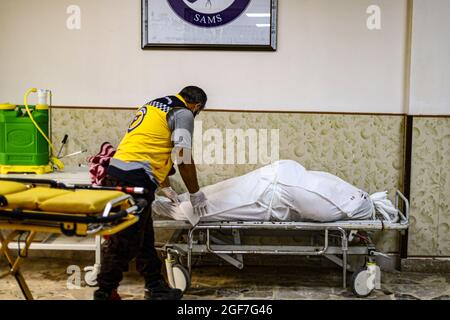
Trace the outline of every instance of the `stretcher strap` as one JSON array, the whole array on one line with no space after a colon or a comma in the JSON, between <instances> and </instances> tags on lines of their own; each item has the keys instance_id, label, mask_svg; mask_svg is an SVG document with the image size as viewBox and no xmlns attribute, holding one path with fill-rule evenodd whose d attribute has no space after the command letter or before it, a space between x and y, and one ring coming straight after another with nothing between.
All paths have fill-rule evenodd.
<instances>
[{"instance_id":1,"label":"stretcher strap","mask_svg":"<svg viewBox=\"0 0 450 320\"><path fill-rule=\"evenodd\" d=\"M378 213L383 216L386 221L391 223L395 223L398 221L399 217L398 210L387 197L387 191L383 191L385 192L378 192L371 195L370 197L372 204L375 208Z\"/></svg>"},{"instance_id":2,"label":"stretcher strap","mask_svg":"<svg viewBox=\"0 0 450 320\"><path fill-rule=\"evenodd\" d=\"M26 234L25 241L26 242L31 232L27 231L25 232L21 232L18 237L17 242L18 252L18 256L21 258L27 258L28 256L28 246L25 246L24 251L22 254L22 248L21 250L20 244L22 240L22 236Z\"/></svg>"},{"instance_id":3,"label":"stretcher strap","mask_svg":"<svg viewBox=\"0 0 450 320\"><path fill-rule=\"evenodd\" d=\"M270 185L272 188L272 193L268 208L268 217L270 218L272 214L272 210L273 202L275 196L276 190L275 190L277 186L278 182L278 165L276 171L276 172L273 180Z\"/></svg>"},{"instance_id":4,"label":"stretcher strap","mask_svg":"<svg viewBox=\"0 0 450 320\"><path fill-rule=\"evenodd\" d=\"M40 212L34 212L24 211L21 209L14 209L11 211L4 211L0 210L0 217L4 217L13 219L18 220L25 220L25 219L41 221L57 222L78 223L109 223L117 221L126 217L128 214L126 210L121 210L116 213L111 213L108 217L96 216L82 216L78 215L56 214L51 213L51 214Z\"/></svg>"},{"instance_id":5,"label":"stretcher strap","mask_svg":"<svg viewBox=\"0 0 450 320\"><path fill-rule=\"evenodd\" d=\"M77 190L81 189L81 190L85 189L90 190L101 190L120 191L124 193L131 194L148 194L149 190L145 188L137 187L118 186L116 187L103 186L85 185L75 184L71 185L71 184L58 183L57 186L58 188L67 189L73 189Z\"/></svg>"},{"instance_id":6,"label":"stretcher strap","mask_svg":"<svg viewBox=\"0 0 450 320\"><path fill-rule=\"evenodd\" d=\"M53 188L67 189L71 190L76 189L99 190L105 190L120 191L129 194L148 194L149 190L145 188L124 186L111 187L107 186L95 186L87 184L83 185L84 184L67 184L55 181L56 180L38 179L16 178L0 178L0 181L9 181L23 183L27 183L35 185L45 185L49 186Z\"/></svg>"},{"instance_id":7,"label":"stretcher strap","mask_svg":"<svg viewBox=\"0 0 450 320\"><path fill-rule=\"evenodd\" d=\"M26 183L42 185L47 185L51 187L55 187L55 189L58 185L58 182L54 180L41 179L37 179L17 178L0 178L0 181L10 181L22 183Z\"/></svg>"},{"instance_id":8,"label":"stretcher strap","mask_svg":"<svg viewBox=\"0 0 450 320\"><path fill-rule=\"evenodd\" d=\"M372 213L372 220L376 220L376 208L374 203L372 199L370 198L371 201L370 202Z\"/></svg>"},{"instance_id":9,"label":"stretcher strap","mask_svg":"<svg viewBox=\"0 0 450 320\"><path fill-rule=\"evenodd\" d=\"M41 221L57 222L80 223L110 223L118 221L128 216L128 210L120 210L120 211L111 213L110 215L105 217L98 215L83 216L77 215L73 215L53 213L49 213L34 211L25 211L21 209L13 209L12 211L0 210L0 217L11 218L17 220L22 220L27 219ZM137 209L134 214L137 215L146 207L147 203L146 199L137 199L136 204Z\"/></svg>"}]
</instances>

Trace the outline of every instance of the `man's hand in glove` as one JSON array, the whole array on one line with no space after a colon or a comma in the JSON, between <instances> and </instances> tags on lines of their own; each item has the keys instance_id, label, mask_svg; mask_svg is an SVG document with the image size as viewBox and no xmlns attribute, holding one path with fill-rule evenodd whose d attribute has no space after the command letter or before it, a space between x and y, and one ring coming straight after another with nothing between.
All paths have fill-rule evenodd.
<instances>
[{"instance_id":1,"label":"man's hand in glove","mask_svg":"<svg viewBox=\"0 0 450 320\"><path fill-rule=\"evenodd\" d=\"M160 190L163 195L171 200L174 204L178 205L180 204L178 198L178 194L170 187L164 187L166 188L161 188L161 190Z\"/></svg>"},{"instance_id":2,"label":"man's hand in glove","mask_svg":"<svg viewBox=\"0 0 450 320\"><path fill-rule=\"evenodd\" d=\"M202 191L199 191L193 194L190 194L190 201L192 205L194 213L195 214L200 217L205 216L207 213L207 199L205 195Z\"/></svg>"}]
</instances>

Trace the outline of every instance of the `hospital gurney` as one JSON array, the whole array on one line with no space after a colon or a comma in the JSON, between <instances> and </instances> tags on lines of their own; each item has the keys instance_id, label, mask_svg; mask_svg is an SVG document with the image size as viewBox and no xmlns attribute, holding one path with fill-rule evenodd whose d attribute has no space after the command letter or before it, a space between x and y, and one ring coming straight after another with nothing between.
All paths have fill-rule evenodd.
<instances>
[{"instance_id":1,"label":"hospital gurney","mask_svg":"<svg viewBox=\"0 0 450 320\"><path fill-rule=\"evenodd\" d=\"M165 253L168 279L171 286L184 290L189 289L192 266L192 258L194 254L214 254L225 261L240 269L244 268L243 254L282 255L317 256L324 256L342 268L343 287L347 289L347 271L354 271L351 281L351 287L354 294L360 297L368 296L375 289L380 289L381 283L381 272L374 259L378 256L390 257L378 251L368 235L363 235L361 232L393 230L404 232L409 226L409 202L400 191L396 191L395 203L400 219L394 223L378 219L366 220L349 220L325 223L309 222L282 222L266 221L262 222L238 221L201 222L194 226L186 221L164 220L154 220L154 227L158 228L175 230L172 238L159 249ZM266 232L281 231L289 231L299 235L306 231L315 233L320 231L323 235L323 242L319 245L299 246L295 245L246 245L241 243L241 233L245 230L262 230ZM348 255L361 255L366 257L366 262L361 268L355 269L348 262ZM224 240L216 236L213 231L231 231L230 240ZM330 239L334 235L341 241L336 245L332 245ZM363 244L351 245L350 241L354 238L362 240ZM403 207L401 211L399 200L402 200ZM186 261L183 266L181 258ZM182 240L184 235L187 240Z\"/></svg>"},{"instance_id":2,"label":"hospital gurney","mask_svg":"<svg viewBox=\"0 0 450 320\"><path fill-rule=\"evenodd\" d=\"M146 200L140 199L135 201L129 193L146 193L143 188L96 188L89 186L70 186L50 180L26 179L20 179L6 180L0 179L0 241L1 245L0 258L4 255L9 265L10 270L0 276L13 275L26 299L34 299L20 270L20 266L33 240L38 233L62 234L66 236L76 236L80 237L93 236L110 236L127 228L139 220L139 214L146 205ZM9 248L8 244L17 238L24 243L22 248L19 247L17 257L14 256ZM5 230L11 233L5 234Z\"/></svg>"}]
</instances>

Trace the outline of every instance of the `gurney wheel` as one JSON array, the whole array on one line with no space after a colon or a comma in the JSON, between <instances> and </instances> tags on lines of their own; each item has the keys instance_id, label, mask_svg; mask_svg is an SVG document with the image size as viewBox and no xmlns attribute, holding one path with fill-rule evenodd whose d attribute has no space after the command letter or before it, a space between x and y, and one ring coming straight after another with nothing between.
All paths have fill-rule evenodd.
<instances>
[{"instance_id":1,"label":"gurney wheel","mask_svg":"<svg viewBox=\"0 0 450 320\"><path fill-rule=\"evenodd\" d=\"M176 264L172 266L172 269L173 277L175 284L175 288L182 290L183 292L187 290L190 286L190 276L188 271L183 266L179 264Z\"/></svg>"},{"instance_id":2,"label":"gurney wheel","mask_svg":"<svg viewBox=\"0 0 450 320\"><path fill-rule=\"evenodd\" d=\"M366 267L362 267L353 273L352 279L351 282L352 292L358 297L363 298L369 296L373 290L374 289L370 289L368 284L369 276L368 272Z\"/></svg>"}]
</instances>

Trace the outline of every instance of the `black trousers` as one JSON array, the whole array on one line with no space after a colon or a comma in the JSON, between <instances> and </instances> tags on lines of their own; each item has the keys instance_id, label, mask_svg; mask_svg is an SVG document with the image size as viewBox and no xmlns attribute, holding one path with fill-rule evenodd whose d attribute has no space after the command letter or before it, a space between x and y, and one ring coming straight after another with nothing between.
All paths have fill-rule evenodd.
<instances>
[{"instance_id":1,"label":"black trousers","mask_svg":"<svg viewBox=\"0 0 450 320\"><path fill-rule=\"evenodd\" d=\"M102 255L100 272L97 277L100 290L110 291L118 288L119 284L123 277L123 272L127 271L129 263L132 259L136 258L136 266L138 271L144 278L147 286L151 283L162 279L161 270L162 264L158 256L154 246L154 235L153 222L151 214L151 205L154 199L157 186L153 183L143 169L128 171L124 171L110 165L107 172L106 185L111 186L120 186L143 187L149 190L149 193L141 196L135 194L135 198L145 198L148 203L147 207L143 210L137 223L122 231L108 238L102 245Z\"/></svg>"}]
</instances>

